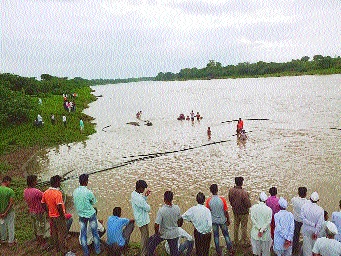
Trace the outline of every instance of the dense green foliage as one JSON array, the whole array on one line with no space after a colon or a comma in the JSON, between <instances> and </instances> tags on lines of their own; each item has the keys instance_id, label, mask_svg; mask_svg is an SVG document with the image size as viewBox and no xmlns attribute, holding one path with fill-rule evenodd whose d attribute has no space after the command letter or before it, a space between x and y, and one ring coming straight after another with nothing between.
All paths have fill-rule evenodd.
<instances>
[{"instance_id":1,"label":"dense green foliage","mask_svg":"<svg viewBox=\"0 0 341 256\"><path fill-rule=\"evenodd\" d=\"M305 56L299 59L284 63L266 62L260 61L256 63L250 63L246 62L235 65L222 66L222 64L213 60L210 60L206 67L201 69L195 68L187 68L181 69L179 73L165 72L167 73L160 72L155 78L155 80L162 81L180 80L226 78L248 77L269 76L294 75L309 74L326 74L341 73L341 60L340 56L333 58L329 56L325 57L321 55L315 55L311 61L309 57Z\"/></svg>"},{"instance_id":2,"label":"dense green foliage","mask_svg":"<svg viewBox=\"0 0 341 256\"><path fill-rule=\"evenodd\" d=\"M41 82L35 78L29 78L7 73L3 74L0 74L0 98L1 102L0 109L0 125L4 126L7 125L24 123L32 120L32 115L39 111L37 106L38 100L37 95L40 99L49 95L61 95L64 93L73 93L82 87L89 86L89 81L80 78L76 78L69 80L66 78L60 78L45 74L41 75Z\"/></svg>"},{"instance_id":3,"label":"dense green foliage","mask_svg":"<svg viewBox=\"0 0 341 256\"><path fill-rule=\"evenodd\" d=\"M0 98L1 102L0 109L0 126L1 130L0 141L0 155L6 153L16 150L22 147L30 147L34 146L41 147L50 146L77 141L84 141L88 135L95 132L93 123L91 125L91 118L82 113L83 109L87 107L90 102L96 99L91 93L91 89L87 80L77 79L68 80L65 78L57 78L46 75L42 75L43 80L39 81L32 78L24 78L16 75L8 74L0 74ZM70 99L76 103L76 111L72 112L66 111L63 106L64 101L62 95L65 92L69 94L76 93L78 97ZM44 124L43 128L32 125L38 114L42 116ZM82 117L85 125L85 130L81 133L79 127L79 121ZM62 118L65 114L67 118L67 128L63 127ZM51 114L54 114L56 121L55 126L51 123L50 118ZM43 89L44 85L52 83L55 87L51 86L49 90ZM39 105L39 99L43 101Z\"/></svg>"}]
</instances>

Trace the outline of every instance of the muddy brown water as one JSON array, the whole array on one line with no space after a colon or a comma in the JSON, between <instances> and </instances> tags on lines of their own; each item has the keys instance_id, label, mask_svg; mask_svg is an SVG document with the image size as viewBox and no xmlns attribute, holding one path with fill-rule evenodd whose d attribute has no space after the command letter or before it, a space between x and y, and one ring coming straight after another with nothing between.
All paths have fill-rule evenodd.
<instances>
[{"instance_id":1,"label":"muddy brown water","mask_svg":"<svg viewBox=\"0 0 341 256\"><path fill-rule=\"evenodd\" d=\"M130 195L138 179L146 180L152 192L148 200L152 208L151 217L150 233L153 234L153 225L158 208L162 205L164 191L171 190L175 193L174 203L179 205L183 212L195 204L195 196L200 190L209 196L209 186L213 183L218 183L220 195L227 197L228 189L233 186L235 176L245 176L244 188L250 192L251 200L255 203L261 190L267 192L272 185L278 187L278 195L290 200L295 195L299 186L307 186L309 194L316 190L320 196L320 205L330 213L338 209L338 202L341 198L341 131L333 128L341 128L341 75L311 76L175 82L147 82L100 86L93 87L95 95L103 95L84 112L95 118L97 132L84 142L58 146L36 156L37 160L43 171L41 178L47 181L52 174L63 174L72 170L69 177L76 177L80 174L94 172L136 159L141 155L160 153L158 157L139 160L122 167L91 175L88 187L94 192L98 200L99 218L106 220L115 206L122 206L124 217L133 217L130 202ZM221 122L240 118L244 118L244 127L248 135L247 143L238 143L235 136L236 122ZM176 120L181 112L188 116L192 110L199 113L204 117L200 122L182 121ZM77 178L64 182L63 190L69 194L79 185ZM132 241L139 241L139 231L134 231ZM136 119L135 114L142 109L142 121ZM211 141L207 136L207 127L211 127L212 133ZM145 126L143 120L150 120L154 126ZM140 126L127 125L128 122L139 122ZM184 228L192 232L191 226L187 223ZM162 153L182 150L184 151L166 154ZM246 120L266 118L270 120ZM202 146L212 142L218 142L212 145ZM231 225L229 234L234 234ZM76 220L73 229L78 228ZM191 147L195 149L184 150Z\"/></svg>"}]
</instances>

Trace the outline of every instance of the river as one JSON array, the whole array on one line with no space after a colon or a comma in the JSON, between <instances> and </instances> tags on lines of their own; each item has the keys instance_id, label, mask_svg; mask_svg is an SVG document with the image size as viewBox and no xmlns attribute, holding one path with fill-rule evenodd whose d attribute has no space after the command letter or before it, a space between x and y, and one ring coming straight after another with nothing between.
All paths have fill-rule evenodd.
<instances>
[{"instance_id":1,"label":"river","mask_svg":"<svg viewBox=\"0 0 341 256\"><path fill-rule=\"evenodd\" d=\"M95 95L102 95L86 109L85 113L95 118L97 132L84 142L65 145L50 149L37 159L45 171L42 178L47 179L53 174L63 174L72 170L69 176L77 176L82 173L88 173L112 167L136 159L127 165L91 175L88 187L93 190L98 200L99 217L106 220L115 206L122 206L123 216L132 217L130 202L130 194L134 189L136 180L142 179L146 180L152 192L148 200L152 208L150 223L154 223L158 207L162 205L164 191L171 189L175 195L174 203L179 205L183 212L195 204L195 196L200 190L209 196L209 186L213 183L218 183L220 195L227 197L228 189L233 186L235 176L244 176L244 188L249 191L252 202L256 202L261 191L267 192L272 185L278 187L278 195L290 200L297 192L298 186L307 186L309 195L316 190L320 196L320 205L330 213L338 209L338 202L341 198L341 131L333 128L341 129L341 75L310 76L189 81L161 82L145 82L99 86L93 87ZM247 143L238 143L235 134L236 122L222 122L239 118L243 118L248 137ZM200 122L182 121L176 120L180 113L189 114L191 110L200 113L203 118ZM64 191L70 194L78 185L78 179L71 179L63 184ZM141 159L141 155L153 154L160 153L157 157ZM136 120L135 113L142 110L142 121ZM133 126L125 123L140 121L140 126ZM132 240L139 240L139 232L135 231ZM209 141L206 130L211 127L212 135ZM153 126L146 126L144 120L152 121ZM268 120L247 120L249 119L270 119ZM179 152L161 154L175 151Z\"/></svg>"}]
</instances>

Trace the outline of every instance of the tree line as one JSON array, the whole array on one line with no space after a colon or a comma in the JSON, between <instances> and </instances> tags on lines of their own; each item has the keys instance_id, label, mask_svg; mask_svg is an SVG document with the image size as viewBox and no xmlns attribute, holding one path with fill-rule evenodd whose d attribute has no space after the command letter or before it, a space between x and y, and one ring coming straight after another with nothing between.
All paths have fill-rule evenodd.
<instances>
[{"instance_id":1,"label":"tree line","mask_svg":"<svg viewBox=\"0 0 341 256\"><path fill-rule=\"evenodd\" d=\"M309 56L305 56L300 59L293 60L284 63L266 62L260 61L256 63L243 62L236 65L230 65L224 66L219 62L212 60L209 61L206 67L199 69L195 67L193 68L187 68L181 69L179 73L165 72L160 72L155 78L155 80L160 81L185 80L206 79L229 78L249 77L268 76L296 75L307 74L328 74L341 73L341 60L340 56L333 58L329 56L316 55L310 60Z\"/></svg>"}]
</instances>

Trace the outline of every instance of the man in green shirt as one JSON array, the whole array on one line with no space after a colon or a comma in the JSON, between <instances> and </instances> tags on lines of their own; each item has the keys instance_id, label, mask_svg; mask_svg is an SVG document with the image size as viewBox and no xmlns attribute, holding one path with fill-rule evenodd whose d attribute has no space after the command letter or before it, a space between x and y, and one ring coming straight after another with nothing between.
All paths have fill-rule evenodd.
<instances>
[{"instance_id":1,"label":"man in green shirt","mask_svg":"<svg viewBox=\"0 0 341 256\"><path fill-rule=\"evenodd\" d=\"M5 242L7 238L6 226L7 226L8 234L8 245L11 246L15 245L14 234L14 224L15 214L13 206L14 204L14 199L15 195L14 191L10 188L10 184L12 180L10 176L5 176L2 181L2 183L0 187L0 220L1 242Z\"/></svg>"}]
</instances>

